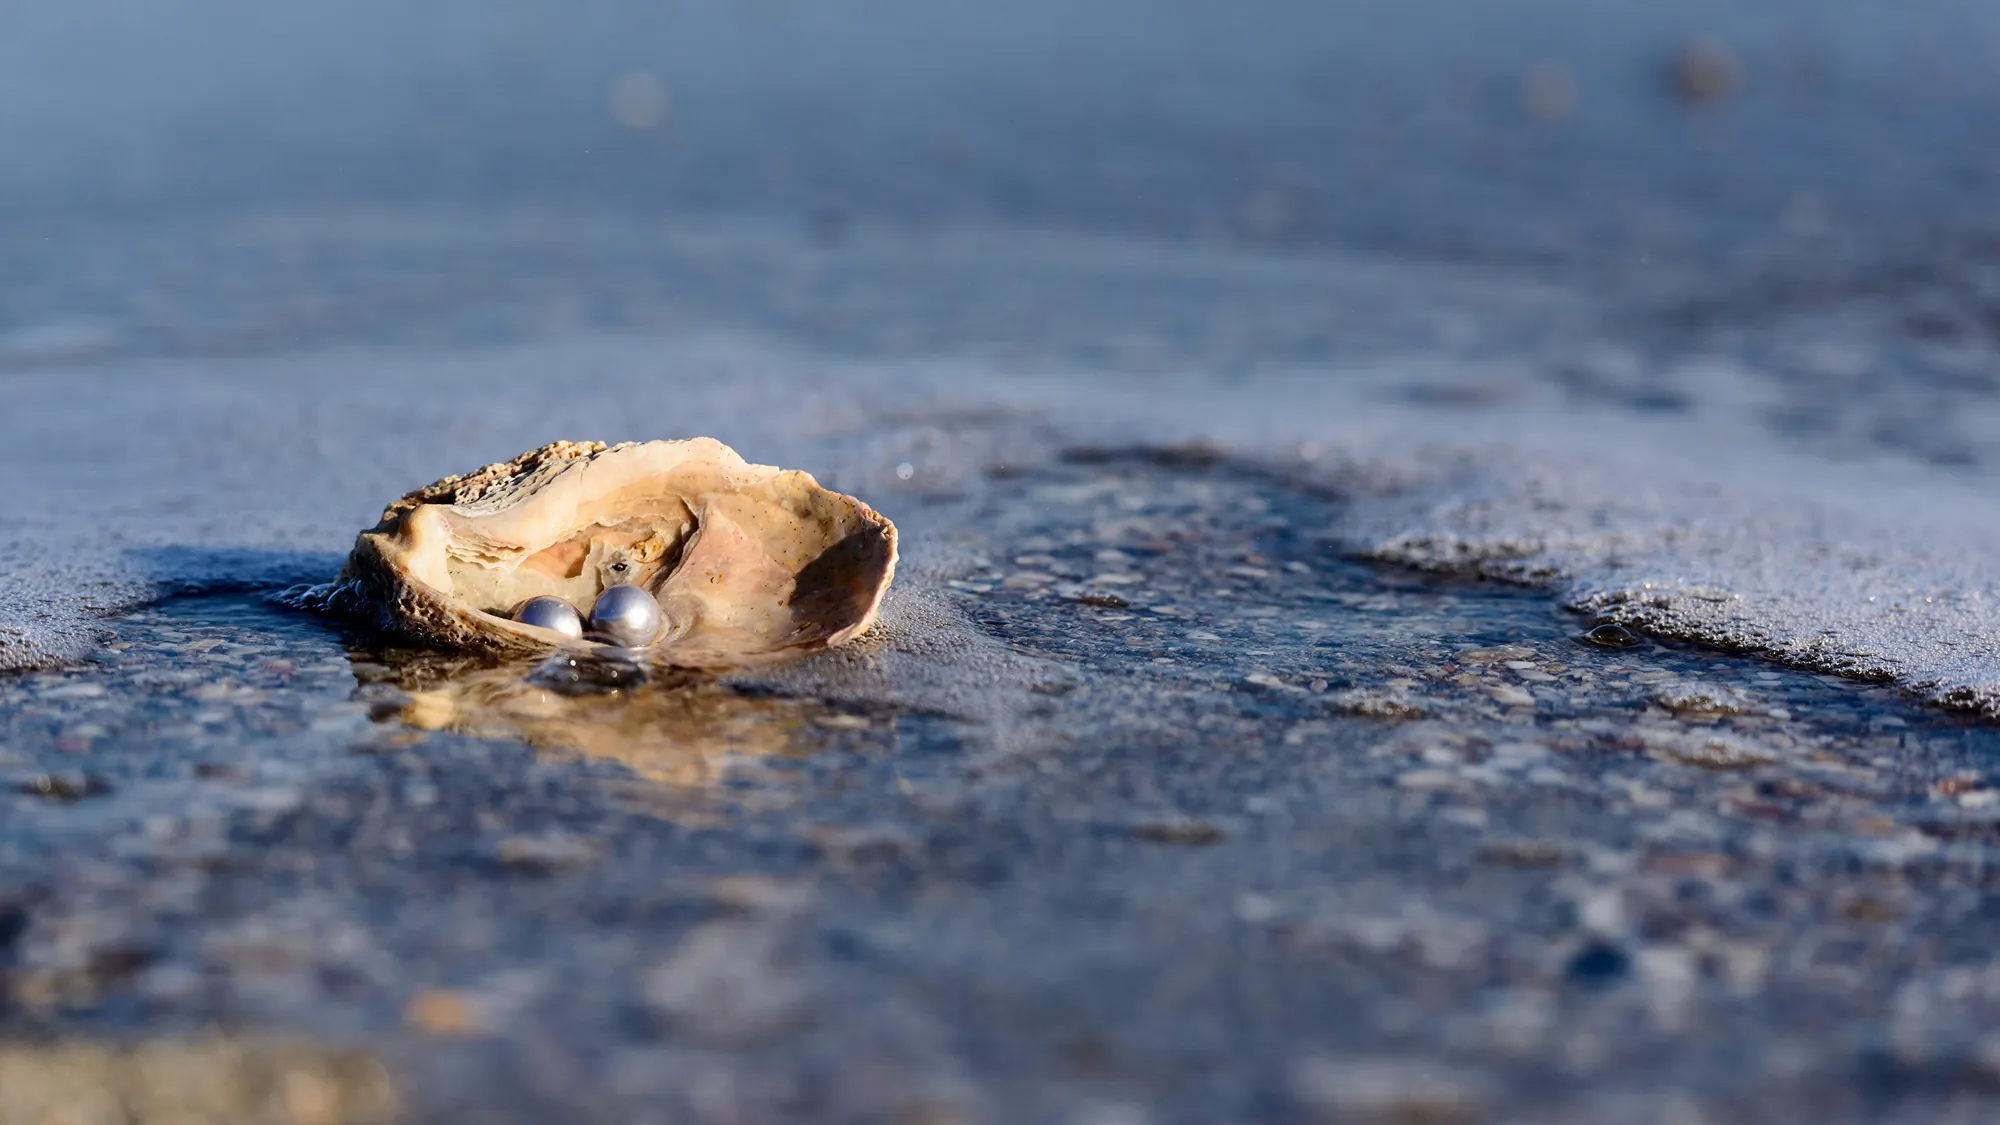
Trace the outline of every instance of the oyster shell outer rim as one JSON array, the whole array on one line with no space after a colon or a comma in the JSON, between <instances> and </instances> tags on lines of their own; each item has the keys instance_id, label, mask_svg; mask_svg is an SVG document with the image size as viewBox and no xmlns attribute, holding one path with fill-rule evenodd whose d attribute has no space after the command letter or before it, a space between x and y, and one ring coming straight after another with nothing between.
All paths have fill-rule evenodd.
<instances>
[{"instance_id":1,"label":"oyster shell outer rim","mask_svg":"<svg viewBox=\"0 0 2000 1125\"><path fill-rule=\"evenodd\" d=\"M601 453L645 443L627 442L612 446L596 441L579 442L560 440L526 452L508 461L492 463L470 473L449 475L405 494L385 507L373 531L385 530L397 517L423 504L442 503L451 506L472 505L493 490L549 465L565 466L575 460L592 458ZM734 451L711 438L686 439L695 442L712 442L734 458Z\"/></svg>"},{"instance_id":2,"label":"oyster shell outer rim","mask_svg":"<svg viewBox=\"0 0 2000 1125\"><path fill-rule=\"evenodd\" d=\"M874 625L900 559L896 525L860 499L825 487L809 472L747 462L730 447L712 438L699 437L672 441L605 443L559 441L467 474L453 475L406 494L386 507L378 524L360 533L339 579L373 609L376 625L426 643L467 650L532 655L563 649L639 653L650 662L685 668L726 668L772 662L857 641ZM822 637L713 661L677 659L672 642L634 650L585 639L579 640L466 604L411 573L403 558L408 552L395 538L415 511L428 505L473 514L473 506L497 491L520 491L524 482L538 488L578 463L587 464L599 456L645 445L687 445L692 456L708 455L715 460L731 492L789 477L811 492L833 497L863 526L836 543L873 531L881 537L883 556L864 608L852 621ZM688 542L700 534L705 508L696 512L696 527ZM454 617L477 621L477 630L459 623ZM661 585L679 568L662 572Z\"/></svg>"}]
</instances>

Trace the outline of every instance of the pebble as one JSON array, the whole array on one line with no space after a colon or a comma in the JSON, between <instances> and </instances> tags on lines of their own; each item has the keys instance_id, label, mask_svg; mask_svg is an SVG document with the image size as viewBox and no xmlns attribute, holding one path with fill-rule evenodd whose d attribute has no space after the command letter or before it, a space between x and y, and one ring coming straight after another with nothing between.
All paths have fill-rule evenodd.
<instances>
[{"instance_id":1,"label":"pebble","mask_svg":"<svg viewBox=\"0 0 2000 1125\"><path fill-rule=\"evenodd\" d=\"M1487 665L1512 661L1524 661L1536 655L1535 650L1524 645L1505 645L1464 650L1456 655L1462 663L1477 665Z\"/></svg>"},{"instance_id":2,"label":"pebble","mask_svg":"<svg viewBox=\"0 0 2000 1125\"><path fill-rule=\"evenodd\" d=\"M1291 684L1280 678L1267 672L1254 672L1244 677L1243 682L1250 685L1291 692L1303 692L1307 690L1298 685Z\"/></svg>"},{"instance_id":3,"label":"pebble","mask_svg":"<svg viewBox=\"0 0 2000 1125\"><path fill-rule=\"evenodd\" d=\"M1422 718L1426 713L1424 708L1397 690L1374 688L1354 688L1335 693L1330 699L1335 708L1350 714L1376 718L1403 719Z\"/></svg>"},{"instance_id":4,"label":"pebble","mask_svg":"<svg viewBox=\"0 0 2000 1125\"><path fill-rule=\"evenodd\" d=\"M496 857L509 868L533 874L549 874L584 867L597 862L604 852L600 842L565 832L545 832L507 836L499 841L495 848Z\"/></svg>"},{"instance_id":5,"label":"pebble","mask_svg":"<svg viewBox=\"0 0 2000 1125\"><path fill-rule=\"evenodd\" d=\"M429 1036L458 1038L482 1035L487 1029L485 1014L476 998L462 991L432 988L423 990L412 997L405 1008L404 1021L412 1029Z\"/></svg>"},{"instance_id":6,"label":"pebble","mask_svg":"<svg viewBox=\"0 0 2000 1125\"><path fill-rule=\"evenodd\" d=\"M1236 917L1245 924L1258 925L1272 921L1282 913L1282 909L1276 901L1267 896L1252 892L1245 892L1237 897L1234 910Z\"/></svg>"},{"instance_id":7,"label":"pebble","mask_svg":"<svg viewBox=\"0 0 2000 1125\"><path fill-rule=\"evenodd\" d=\"M790 918L803 915L813 907L818 896L812 885L803 881L756 875L737 875L710 879L702 886L703 893L714 904L747 915L762 915L778 918Z\"/></svg>"},{"instance_id":8,"label":"pebble","mask_svg":"<svg viewBox=\"0 0 2000 1125\"><path fill-rule=\"evenodd\" d=\"M1086 580L1091 585L1130 585L1143 583L1144 579L1138 575L1127 573L1113 572L1097 573Z\"/></svg>"},{"instance_id":9,"label":"pebble","mask_svg":"<svg viewBox=\"0 0 2000 1125\"><path fill-rule=\"evenodd\" d=\"M885 822L848 825L825 825L809 829L806 834L814 849L824 857L850 863L887 862L915 856L923 850L923 840L915 833L900 825Z\"/></svg>"},{"instance_id":10,"label":"pebble","mask_svg":"<svg viewBox=\"0 0 2000 1125\"><path fill-rule=\"evenodd\" d=\"M1183 845L1212 845L1224 840L1227 834L1221 826L1205 820L1182 815L1171 815L1162 817L1141 818L1125 825L1126 833L1136 839L1156 843Z\"/></svg>"},{"instance_id":11,"label":"pebble","mask_svg":"<svg viewBox=\"0 0 2000 1125\"><path fill-rule=\"evenodd\" d=\"M1740 83L1741 66L1734 52L1724 44L1713 40L1698 40L1684 45L1673 54L1667 67L1670 88L1687 102L1702 105L1719 103L1734 93Z\"/></svg>"},{"instance_id":12,"label":"pebble","mask_svg":"<svg viewBox=\"0 0 2000 1125\"><path fill-rule=\"evenodd\" d=\"M1651 697L1654 702L1669 711L1678 714L1739 715L1753 711L1753 705L1745 693L1733 687L1693 682L1680 681L1667 684L1655 689Z\"/></svg>"},{"instance_id":13,"label":"pebble","mask_svg":"<svg viewBox=\"0 0 2000 1125\"><path fill-rule=\"evenodd\" d=\"M1664 753L1674 761L1711 770L1742 770L1770 764L1776 760L1775 756L1738 738L1727 735L1713 735L1705 737L1693 737L1675 740L1666 746Z\"/></svg>"},{"instance_id":14,"label":"pebble","mask_svg":"<svg viewBox=\"0 0 2000 1125\"><path fill-rule=\"evenodd\" d=\"M870 719L862 715L835 712L815 716L812 721L814 725L825 729L842 730L866 730L872 726Z\"/></svg>"},{"instance_id":15,"label":"pebble","mask_svg":"<svg viewBox=\"0 0 2000 1125\"><path fill-rule=\"evenodd\" d=\"M16 782L14 787L17 792L27 796L45 798L67 804L109 794L113 788L109 782L96 774L78 771L34 775Z\"/></svg>"},{"instance_id":16,"label":"pebble","mask_svg":"<svg viewBox=\"0 0 2000 1125\"><path fill-rule=\"evenodd\" d=\"M1590 942L1571 957L1564 972L1568 979L1585 987L1600 988L1616 983L1630 971L1632 958L1616 945L1604 942Z\"/></svg>"},{"instance_id":17,"label":"pebble","mask_svg":"<svg viewBox=\"0 0 2000 1125\"><path fill-rule=\"evenodd\" d=\"M1465 780L1457 773L1434 769L1411 770L1396 776L1395 783L1399 788L1422 791L1445 790L1454 790L1465 786Z\"/></svg>"}]
</instances>

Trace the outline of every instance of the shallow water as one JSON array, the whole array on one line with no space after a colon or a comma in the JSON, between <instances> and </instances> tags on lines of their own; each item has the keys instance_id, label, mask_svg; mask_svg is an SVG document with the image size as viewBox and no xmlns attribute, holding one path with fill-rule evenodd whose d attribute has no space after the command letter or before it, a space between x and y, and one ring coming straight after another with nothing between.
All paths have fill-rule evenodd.
<instances>
[{"instance_id":1,"label":"shallow water","mask_svg":"<svg viewBox=\"0 0 2000 1125\"><path fill-rule=\"evenodd\" d=\"M1589 622L1527 589L1453 581L1350 561L1328 542L1338 503L1206 458L1082 451L972 500L866 646L768 678L555 690L533 668L389 649L245 594L175 599L117 619L89 664L0 681L6 991L0 1022L17 1034L264 1028L369 1044L422 1114L510 1121L563 1112L612 1121L650 1107L747 1121L930 1113L933 1120L1296 1120L1313 1117L1662 1121L1771 1111L1844 1120L1976 1110L1990 1096L2000 989L1986 968L1988 879L2000 833L2000 731L1913 704L1892 688L1810 675L1673 643L1606 649L1578 641ZM983 644L1005 653L1004 719L883 680L902 653L948 660Z\"/></svg>"}]
</instances>

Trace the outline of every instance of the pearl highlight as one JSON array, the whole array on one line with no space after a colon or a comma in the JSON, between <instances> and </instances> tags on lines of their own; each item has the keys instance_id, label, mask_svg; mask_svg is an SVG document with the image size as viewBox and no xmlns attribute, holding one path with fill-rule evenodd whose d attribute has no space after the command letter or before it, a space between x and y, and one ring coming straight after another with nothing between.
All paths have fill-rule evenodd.
<instances>
[{"instance_id":1,"label":"pearl highlight","mask_svg":"<svg viewBox=\"0 0 2000 1125\"><path fill-rule=\"evenodd\" d=\"M639 586L617 585L606 588L595 601L588 616L587 629L590 638L629 648L644 647L654 642L662 632L665 617L653 596Z\"/></svg>"}]
</instances>

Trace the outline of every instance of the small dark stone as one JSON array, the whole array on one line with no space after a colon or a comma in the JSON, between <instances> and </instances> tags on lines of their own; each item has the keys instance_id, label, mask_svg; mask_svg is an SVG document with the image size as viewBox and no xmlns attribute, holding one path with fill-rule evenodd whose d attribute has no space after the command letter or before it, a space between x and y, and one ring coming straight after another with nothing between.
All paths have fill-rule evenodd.
<instances>
[{"instance_id":1,"label":"small dark stone","mask_svg":"<svg viewBox=\"0 0 2000 1125\"><path fill-rule=\"evenodd\" d=\"M822 946L830 956L839 961L859 964L868 960L872 951L867 939L854 930L836 927L826 930L822 936Z\"/></svg>"},{"instance_id":2,"label":"small dark stone","mask_svg":"<svg viewBox=\"0 0 2000 1125\"><path fill-rule=\"evenodd\" d=\"M1692 401L1686 396L1669 390L1643 390L1631 395L1629 401L1634 409L1644 412L1668 413L1684 411L1690 408Z\"/></svg>"},{"instance_id":3,"label":"small dark stone","mask_svg":"<svg viewBox=\"0 0 2000 1125\"><path fill-rule=\"evenodd\" d=\"M1580 642L1598 647L1619 649L1633 647L1643 643L1642 637L1621 625L1614 623L1604 623L1591 628L1577 638Z\"/></svg>"},{"instance_id":4,"label":"small dark stone","mask_svg":"<svg viewBox=\"0 0 2000 1125\"><path fill-rule=\"evenodd\" d=\"M51 799L66 803L74 803L84 799L108 794L112 788L110 784L96 775L82 772L64 772L38 775L21 781L16 785L17 791L25 795Z\"/></svg>"},{"instance_id":5,"label":"small dark stone","mask_svg":"<svg viewBox=\"0 0 2000 1125\"><path fill-rule=\"evenodd\" d=\"M1079 595L1074 599L1083 605L1101 608L1125 608L1129 606L1129 602L1119 595L1110 593L1084 593Z\"/></svg>"},{"instance_id":6,"label":"small dark stone","mask_svg":"<svg viewBox=\"0 0 2000 1125\"><path fill-rule=\"evenodd\" d=\"M89 955L88 972L96 981L114 985L130 979L158 959L158 951L143 945L121 942L92 950Z\"/></svg>"},{"instance_id":7,"label":"small dark stone","mask_svg":"<svg viewBox=\"0 0 2000 1125\"><path fill-rule=\"evenodd\" d=\"M1850 900L1841 910L1842 915L1850 921L1868 924L1885 924L1896 921L1901 915L1893 905L1871 897L1863 896Z\"/></svg>"},{"instance_id":8,"label":"small dark stone","mask_svg":"<svg viewBox=\"0 0 2000 1125\"><path fill-rule=\"evenodd\" d=\"M18 903L0 902L0 953L4 953L13 947L27 930L31 918L26 907Z\"/></svg>"},{"instance_id":9,"label":"small dark stone","mask_svg":"<svg viewBox=\"0 0 2000 1125\"><path fill-rule=\"evenodd\" d=\"M1601 987L1614 984L1629 971L1630 957L1615 945L1602 942L1593 942L1582 949L1570 962L1567 969L1567 976L1572 982L1588 987Z\"/></svg>"},{"instance_id":10,"label":"small dark stone","mask_svg":"<svg viewBox=\"0 0 2000 1125\"><path fill-rule=\"evenodd\" d=\"M1070 1037L1058 1045L1057 1050L1060 1058L1068 1067L1079 1074L1097 1076L1108 1074L1116 1068L1117 1054L1112 1042L1103 1035L1091 1032L1083 1032Z\"/></svg>"},{"instance_id":11,"label":"small dark stone","mask_svg":"<svg viewBox=\"0 0 2000 1125\"><path fill-rule=\"evenodd\" d=\"M1667 73L1670 88L1686 102L1702 105L1719 103L1735 93L1741 81L1741 64L1733 51L1722 43L1710 40L1689 43L1676 52L1669 61Z\"/></svg>"}]
</instances>

